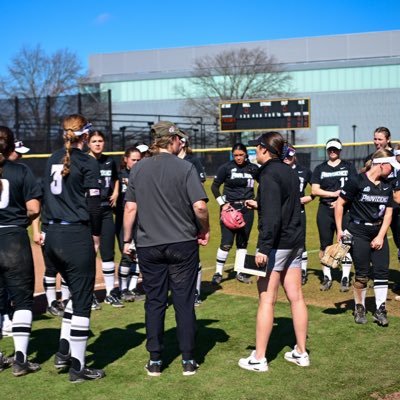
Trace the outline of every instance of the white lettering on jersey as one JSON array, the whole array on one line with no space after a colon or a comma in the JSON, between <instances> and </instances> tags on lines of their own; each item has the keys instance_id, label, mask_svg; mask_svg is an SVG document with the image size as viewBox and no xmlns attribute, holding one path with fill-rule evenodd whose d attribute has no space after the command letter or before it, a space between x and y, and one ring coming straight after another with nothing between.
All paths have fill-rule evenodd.
<instances>
[{"instance_id":1,"label":"white lettering on jersey","mask_svg":"<svg viewBox=\"0 0 400 400\"><path fill-rule=\"evenodd\" d=\"M89 189L89 193L88 191L89 197L93 197L101 195L100 194L100 190L98 189Z\"/></svg>"},{"instance_id":2,"label":"white lettering on jersey","mask_svg":"<svg viewBox=\"0 0 400 400\"><path fill-rule=\"evenodd\" d=\"M234 170L232 170L231 175L231 179L239 179L244 178L249 179L253 179L253 177L252 175L248 173L238 172L234 172Z\"/></svg>"},{"instance_id":3,"label":"white lettering on jersey","mask_svg":"<svg viewBox=\"0 0 400 400\"><path fill-rule=\"evenodd\" d=\"M9 204L9 199L10 195L9 190L9 181L6 179L1 179L2 185L2 191L0 195L0 209L2 209L6 208Z\"/></svg>"},{"instance_id":4,"label":"white lettering on jersey","mask_svg":"<svg viewBox=\"0 0 400 400\"><path fill-rule=\"evenodd\" d=\"M103 177L108 177L112 176L112 171L110 170L100 170L100 175Z\"/></svg>"},{"instance_id":5,"label":"white lettering on jersey","mask_svg":"<svg viewBox=\"0 0 400 400\"><path fill-rule=\"evenodd\" d=\"M322 172L321 175L321 179L335 177L347 177L349 172L348 170L344 170L342 171L326 172Z\"/></svg>"},{"instance_id":6,"label":"white lettering on jersey","mask_svg":"<svg viewBox=\"0 0 400 400\"><path fill-rule=\"evenodd\" d=\"M51 174L52 180L50 184L50 189L52 194L56 195L60 195L62 192L62 177L61 173L63 168L63 164L53 164L51 167Z\"/></svg>"},{"instance_id":7,"label":"white lettering on jersey","mask_svg":"<svg viewBox=\"0 0 400 400\"><path fill-rule=\"evenodd\" d=\"M363 202L383 203L387 203L389 199L389 196L373 195L362 194L360 201Z\"/></svg>"}]
</instances>

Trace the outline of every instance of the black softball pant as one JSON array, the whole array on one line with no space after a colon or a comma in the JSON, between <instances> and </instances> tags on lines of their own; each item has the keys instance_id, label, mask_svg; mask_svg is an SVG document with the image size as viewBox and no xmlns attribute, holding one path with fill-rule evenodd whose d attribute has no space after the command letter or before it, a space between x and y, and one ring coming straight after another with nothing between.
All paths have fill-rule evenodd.
<instances>
[{"instance_id":1,"label":"black softball pant","mask_svg":"<svg viewBox=\"0 0 400 400\"><path fill-rule=\"evenodd\" d=\"M8 295L14 306L15 311L22 310L32 310L33 304L34 280L34 267L29 237L25 228L19 227L12 227L8 228L0 228L0 284L2 300L7 302ZM3 304L3 312L5 305Z\"/></svg>"},{"instance_id":2,"label":"black softball pant","mask_svg":"<svg viewBox=\"0 0 400 400\"><path fill-rule=\"evenodd\" d=\"M64 279L69 287L73 304L73 315L84 317L90 318L92 299L94 289L96 264L94 246L90 226L82 224L71 224L67 225L55 224L51 224L47 231L44 249L47 257Z\"/></svg>"},{"instance_id":3,"label":"black softball pant","mask_svg":"<svg viewBox=\"0 0 400 400\"><path fill-rule=\"evenodd\" d=\"M389 278L389 249L387 237L385 235L383 246L381 250L375 250L370 247L370 243L378 234L380 226L367 226L350 222L348 229L353 236L354 243L350 249L355 269L355 274L356 278L368 278L372 267L374 280L382 280L387 281Z\"/></svg>"},{"instance_id":4,"label":"black softball pant","mask_svg":"<svg viewBox=\"0 0 400 400\"><path fill-rule=\"evenodd\" d=\"M242 212L244 219L246 223L244 227L238 230L234 230L228 229L220 220L221 234L221 239L220 248L228 252L230 248L231 249L236 237L236 245L237 249L246 249L253 224L254 218L254 210L245 208L241 204L237 205L232 203L231 205Z\"/></svg>"},{"instance_id":5,"label":"black softball pant","mask_svg":"<svg viewBox=\"0 0 400 400\"><path fill-rule=\"evenodd\" d=\"M151 247L138 247L137 250L140 261L140 266L143 277L143 287L146 294L145 307L145 318L147 342L146 347L150 355L151 360L160 360L163 348L164 322L168 299L168 291L171 290L176 319L179 347L182 354L182 359L187 360L193 359L193 355L195 344L196 318L194 309L195 293L199 261L199 252L197 240L182 242Z\"/></svg>"}]
</instances>

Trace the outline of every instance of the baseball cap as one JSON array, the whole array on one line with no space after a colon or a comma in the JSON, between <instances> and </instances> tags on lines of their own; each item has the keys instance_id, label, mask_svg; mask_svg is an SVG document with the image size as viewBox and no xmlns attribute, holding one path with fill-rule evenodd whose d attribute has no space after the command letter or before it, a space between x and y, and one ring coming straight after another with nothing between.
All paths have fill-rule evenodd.
<instances>
[{"instance_id":1,"label":"baseball cap","mask_svg":"<svg viewBox=\"0 0 400 400\"><path fill-rule=\"evenodd\" d=\"M166 136L171 136L176 135L182 138L187 139L188 139L187 135L186 135L181 131L179 129L175 124L169 121L161 121L151 126L151 132L154 138L160 138Z\"/></svg>"},{"instance_id":2,"label":"baseball cap","mask_svg":"<svg viewBox=\"0 0 400 400\"><path fill-rule=\"evenodd\" d=\"M336 139L330 139L326 144L326 149L333 148L335 148L339 150L342 150L342 145L340 141Z\"/></svg>"},{"instance_id":3,"label":"baseball cap","mask_svg":"<svg viewBox=\"0 0 400 400\"><path fill-rule=\"evenodd\" d=\"M29 148L25 146L24 145L22 141L16 140L14 143L15 147L15 151L20 154L24 154L30 151L30 148Z\"/></svg>"}]
</instances>

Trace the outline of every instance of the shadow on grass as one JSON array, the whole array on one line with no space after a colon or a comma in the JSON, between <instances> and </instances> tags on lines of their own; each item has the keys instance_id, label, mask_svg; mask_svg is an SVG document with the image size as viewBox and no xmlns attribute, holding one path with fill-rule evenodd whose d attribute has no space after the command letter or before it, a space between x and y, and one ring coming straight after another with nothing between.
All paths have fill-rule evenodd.
<instances>
[{"instance_id":1,"label":"shadow on grass","mask_svg":"<svg viewBox=\"0 0 400 400\"><path fill-rule=\"evenodd\" d=\"M113 328L101 331L99 337L87 347L87 350L92 353L87 356L87 361L88 365L92 360L95 364L96 368L103 368L108 365L121 358L131 349L140 346L146 338L146 334L137 331L144 328L144 323L135 323L126 326L124 329L118 328Z\"/></svg>"},{"instance_id":2,"label":"shadow on grass","mask_svg":"<svg viewBox=\"0 0 400 400\"><path fill-rule=\"evenodd\" d=\"M204 363L207 354L214 348L217 343L227 342L230 337L223 329L210 327L209 325L219 322L219 320L209 319L199 319L197 322L196 345L195 350L195 359L200 364ZM166 368L177 358L181 355L176 335L176 328L175 327L166 331L164 335L164 351L162 356L164 369Z\"/></svg>"},{"instance_id":3,"label":"shadow on grass","mask_svg":"<svg viewBox=\"0 0 400 400\"><path fill-rule=\"evenodd\" d=\"M332 315L336 315L345 313L348 311L353 311L355 308L355 303L354 298L349 298L349 299L339 302L334 303L335 307L328 308L322 311L325 314ZM367 312L369 312L373 313L376 309L375 298L374 296L368 296L365 300L365 305Z\"/></svg>"},{"instance_id":4,"label":"shadow on grass","mask_svg":"<svg viewBox=\"0 0 400 400\"><path fill-rule=\"evenodd\" d=\"M209 281L203 281L201 285L201 297L200 295L201 300L206 300L208 296L212 295L213 294L217 291L222 289L222 285L214 285ZM236 270L235 272L233 268L231 268L224 271L224 276L226 277L223 277L222 282L223 282L236 279Z\"/></svg>"}]
</instances>

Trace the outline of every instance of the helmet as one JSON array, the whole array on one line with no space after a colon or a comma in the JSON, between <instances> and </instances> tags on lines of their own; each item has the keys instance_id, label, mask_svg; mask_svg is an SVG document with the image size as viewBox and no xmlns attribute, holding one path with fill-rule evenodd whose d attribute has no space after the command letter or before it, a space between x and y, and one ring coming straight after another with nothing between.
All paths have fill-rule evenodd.
<instances>
[{"instance_id":1,"label":"helmet","mask_svg":"<svg viewBox=\"0 0 400 400\"><path fill-rule=\"evenodd\" d=\"M230 205L229 206L229 207L221 211L221 220L224 225L229 229L230 229L234 230L239 229L245 226L245 222L243 216L243 214L238 210L237 210Z\"/></svg>"}]
</instances>

